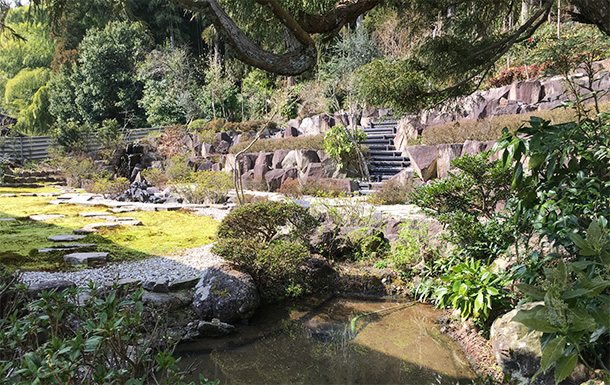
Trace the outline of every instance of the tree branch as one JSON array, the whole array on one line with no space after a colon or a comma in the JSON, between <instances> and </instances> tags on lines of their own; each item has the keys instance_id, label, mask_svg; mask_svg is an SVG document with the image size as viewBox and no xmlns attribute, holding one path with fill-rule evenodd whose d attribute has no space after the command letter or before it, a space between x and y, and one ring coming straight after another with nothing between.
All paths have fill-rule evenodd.
<instances>
[{"instance_id":1,"label":"tree branch","mask_svg":"<svg viewBox=\"0 0 610 385\"><path fill-rule=\"evenodd\" d=\"M351 0L349 1L339 2L335 7L324 14L320 14L314 15L303 12L299 12L296 18L303 29L310 34L329 34L336 35L340 26L356 21L359 16L372 9L384 0Z\"/></svg>"},{"instance_id":2,"label":"tree branch","mask_svg":"<svg viewBox=\"0 0 610 385\"><path fill-rule=\"evenodd\" d=\"M299 25L279 4L276 0L256 0L261 4L270 6L274 14L289 30L294 35L300 44L295 49L284 54L275 54L265 50L251 40L235 23L215 0L170 0L175 3L190 11L204 13L208 16L225 41L234 49L238 59L245 63L261 69L281 75L298 75L314 67L317 61L317 50L313 39Z\"/></svg>"}]
</instances>

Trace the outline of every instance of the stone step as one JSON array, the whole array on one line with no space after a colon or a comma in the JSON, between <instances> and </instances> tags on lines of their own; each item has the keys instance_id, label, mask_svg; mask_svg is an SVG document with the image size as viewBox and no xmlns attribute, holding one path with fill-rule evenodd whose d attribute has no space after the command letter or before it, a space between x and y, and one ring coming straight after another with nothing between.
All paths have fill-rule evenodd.
<instances>
[{"instance_id":1,"label":"stone step","mask_svg":"<svg viewBox=\"0 0 610 385\"><path fill-rule=\"evenodd\" d=\"M397 161L410 162L410 158L405 156L399 156L393 155L383 156L379 155L379 156L372 157L371 159L375 161Z\"/></svg>"},{"instance_id":2,"label":"stone step","mask_svg":"<svg viewBox=\"0 0 610 385\"><path fill-rule=\"evenodd\" d=\"M387 157L391 156L396 157L403 157L401 151L385 150L372 150L368 152L372 158L377 158L378 156L383 157Z\"/></svg>"},{"instance_id":3,"label":"stone step","mask_svg":"<svg viewBox=\"0 0 610 385\"><path fill-rule=\"evenodd\" d=\"M36 221L42 221L56 219L60 219L65 218L65 215L53 214L47 214L45 215L33 215L29 216L29 219Z\"/></svg>"},{"instance_id":4,"label":"stone step","mask_svg":"<svg viewBox=\"0 0 610 385\"><path fill-rule=\"evenodd\" d=\"M91 252L87 253L73 253L63 256L65 262L70 264L77 265L92 265L106 262L109 254L108 252Z\"/></svg>"},{"instance_id":5,"label":"stone step","mask_svg":"<svg viewBox=\"0 0 610 385\"><path fill-rule=\"evenodd\" d=\"M386 140L393 140L395 136L396 135L390 134L375 134L373 135L368 135L366 140L364 143L369 142L367 141Z\"/></svg>"},{"instance_id":6,"label":"stone step","mask_svg":"<svg viewBox=\"0 0 610 385\"><path fill-rule=\"evenodd\" d=\"M79 235L69 234L67 235L59 235L48 237L48 239L54 242L69 242L78 240L82 239L86 237L86 235Z\"/></svg>"},{"instance_id":7,"label":"stone step","mask_svg":"<svg viewBox=\"0 0 610 385\"><path fill-rule=\"evenodd\" d=\"M402 168L372 168L369 170L371 175L394 175L402 171Z\"/></svg>"},{"instance_id":8,"label":"stone step","mask_svg":"<svg viewBox=\"0 0 610 385\"><path fill-rule=\"evenodd\" d=\"M392 145L387 145L376 144L372 145L368 145L369 149L369 153L372 155L375 153L384 152L389 151L387 152L391 152L395 151L395 147Z\"/></svg>"},{"instance_id":9,"label":"stone step","mask_svg":"<svg viewBox=\"0 0 610 385\"><path fill-rule=\"evenodd\" d=\"M392 139L374 139L368 140L367 138L367 140L363 142L363 144L369 147L380 146L386 146L390 145L390 146L394 147L394 140Z\"/></svg>"},{"instance_id":10,"label":"stone step","mask_svg":"<svg viewBox=\"0 0 610 385\"><path fill-rule=\"evenodd\" d=\"M364 131L367 135L367 137L370 135L394 135L397 133L397 129L394 127L390 127L386 128L365 128Z\"/></svg>"},{"instance_id":11,"label":"stone step","mask_svg":"<svg viewBox=\"0 0 610 385\"><path fill-rule=\"evenodd\" d=\"M409 167L410 165L410 161L403 161L399 160L393 161L385 161L387 160L382 161L374 160L375 161L370 161L370 165L374 168L383 167L398 167L402 168Z\"/></svg>"}]
</instances>

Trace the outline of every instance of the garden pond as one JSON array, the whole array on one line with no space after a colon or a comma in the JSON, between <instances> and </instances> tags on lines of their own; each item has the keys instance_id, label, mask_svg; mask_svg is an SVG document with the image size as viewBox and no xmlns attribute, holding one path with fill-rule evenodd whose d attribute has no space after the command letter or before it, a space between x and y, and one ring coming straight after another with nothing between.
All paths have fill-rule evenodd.
<instances>
[{"instance_id":1,"label":"garden pond","mask_svg":"<svg viewBox=\"0 0 610 385\"><path fill-rule=\"evenodd\" d=\"M192 371L191 381L197 381L200 372L210 379L219 379L221 384L401 384L470 384L476 377L461 347L449 337L440 332L435 320L442 313L429 305L402 301L341 296L325 298L311 298L301 301L260 309L247 325L239 325L237 334L217 339L202 339L178 346L177 355L182 357L181 366Z\"/></svg>"}]
</instances>

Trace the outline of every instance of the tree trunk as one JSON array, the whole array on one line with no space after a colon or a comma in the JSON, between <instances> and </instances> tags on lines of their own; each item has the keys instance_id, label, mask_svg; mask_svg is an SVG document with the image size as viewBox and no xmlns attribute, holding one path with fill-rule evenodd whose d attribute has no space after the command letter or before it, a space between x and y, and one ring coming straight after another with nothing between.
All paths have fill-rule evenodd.
<instances>
[{"instance_id":1,"label":"tree trunk","mask_svg":"<svg viewBox=\"0 0 610 385\"><path fill-rule=\"evenodd\" d=\"M576 21L583 23L596 25L601 31L610 36L610 0L570 0L569 3L572 8L569 12Z\"/></svg>"}]
</instances>

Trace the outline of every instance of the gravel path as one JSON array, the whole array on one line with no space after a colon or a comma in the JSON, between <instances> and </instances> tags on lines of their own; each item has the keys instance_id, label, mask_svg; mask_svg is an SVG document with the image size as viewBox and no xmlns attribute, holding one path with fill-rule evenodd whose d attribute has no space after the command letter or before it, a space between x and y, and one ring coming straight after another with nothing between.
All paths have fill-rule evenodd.
<instances>
[{"instance_id":1,"label":"gravel path","mask_svg":"<svg viewBox=\"0 0 610 385\"><path fill-rule=\"evenodd\" d=\"M73 272L22 272L22 281L28 285L51 280L68 280L73 282L78 286L86 286L91 281L102 283L117 281L121 279L137 279L142 281L164 279L171 281L199 276L205 268L224 263L223 259L211 253L212 244L185 250L163 257L157 257L139 261L107 265L99 268L78 270Z\"/></svg>"}]
</instances>

